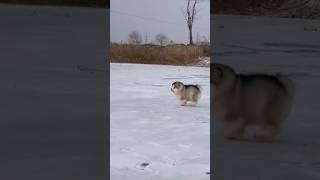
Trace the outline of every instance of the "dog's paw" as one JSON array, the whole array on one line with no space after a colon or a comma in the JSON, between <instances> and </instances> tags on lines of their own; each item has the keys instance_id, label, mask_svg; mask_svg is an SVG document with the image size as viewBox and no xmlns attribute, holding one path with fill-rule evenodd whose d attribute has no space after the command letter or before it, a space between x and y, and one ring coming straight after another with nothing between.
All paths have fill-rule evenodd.
<instances>
[{"instance_id":1,"label":"dog's paw","mask_svg":"<svg viewBox=\"0 0 320 180\"><path fill-rule=\"evenodd\" d=\"M187 101L180 101L180 105L183 106L185 106L187 103Z\"/></svg>"},{"instance_id":2,"label":"dog's paw","mask_svg":"<svg viewBox=\"0 0 320 180\"><path fill-rule=\"evenodd\" d=\"M256 135L255 134L254 139L256 142L265 143L275 143L276 140L275 137L271 136L260 136Z\"/></svg>"},{"instance_id":3,"label":"dog's paw","mask_svg":"<svg viewBox=\"0 0 320 180\"><path fill-rule=\"evenodd\" d=\"M191 102L190 105L194 107L198 106L197 105L197 102Z\"/></svg>"}]
</instances>

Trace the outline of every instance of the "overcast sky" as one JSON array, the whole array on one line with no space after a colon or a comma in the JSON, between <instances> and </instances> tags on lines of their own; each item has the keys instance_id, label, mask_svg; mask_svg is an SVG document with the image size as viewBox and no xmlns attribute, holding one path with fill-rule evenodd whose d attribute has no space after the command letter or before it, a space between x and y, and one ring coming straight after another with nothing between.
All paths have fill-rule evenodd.
<instances>
[{"instance_id":1,"label":"overcast sky","mask_svg":"<svg viewBox=\"0 0 320 180\"><path fill-rule=\"evenodd\" d=\"M111 32L110 37L112 42L118 42L123 41L127 43L128 35L131 31L135 30L141 33L144 42L145 41L146 34L148 42L152 41L157 33L164 33L169 39L179 43L188 43L188 30L181 9L186 9L186 0L111 0L110 19ZM199 12L195 21L193 30L194 42L198 35L201 39L204 35L209 42L210 39L210 0L202 0L198 5Z\"/></svg>"}]
</instances>

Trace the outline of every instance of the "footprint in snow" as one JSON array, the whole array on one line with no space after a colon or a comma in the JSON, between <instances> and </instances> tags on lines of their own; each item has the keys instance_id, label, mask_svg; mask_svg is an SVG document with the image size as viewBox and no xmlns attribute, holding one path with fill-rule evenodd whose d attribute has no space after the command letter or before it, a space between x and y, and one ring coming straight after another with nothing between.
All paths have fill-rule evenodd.
<instances>
[{"instance_id":1,"label":"footprint in snow","mask_svg":"<svg viewBox=\"0 0 320 180\"><path fill-rule=\"evenodd\" d=\"M150 164L148 163L144 163L146 162L142 163L141 162L140 166L145 168L146 167Z\"/></svg>"},{"instance_id":2,"label":"footprint in snow","mask_svg":"<svg viewBox=\"0 0 320 180\"><path fill-rule=\"evenodd\" d=\"M141 170L144 170L147 166L151 165L150 164L146 162L142 162L144 163L141 163L135 167Z\"/></svg>"}]
</instances>

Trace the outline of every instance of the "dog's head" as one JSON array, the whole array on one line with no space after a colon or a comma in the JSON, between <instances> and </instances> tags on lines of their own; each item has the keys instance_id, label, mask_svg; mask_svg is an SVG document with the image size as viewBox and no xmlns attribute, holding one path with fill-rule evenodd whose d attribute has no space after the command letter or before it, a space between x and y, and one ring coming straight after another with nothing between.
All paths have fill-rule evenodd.
<instances>
[{"instance_id":1,"label":"dog's head","mask_svg":"<svg viewBox=\"0 0 320 180\"><path fill-rule=\"evenodd\" d=\"M231 83L235 79L236 75L235 71L230 67L226 65L223 64L213 63L211 65L210 63L211 75L210 82L213 86L217 86L221 85L225 82L229 82Z\"/></svg>"},{"instance_id":2,"label":"dog's head","mask_svg":"<svg viewBox=\"0 0 320 180\"><path fill-rule=\"evenodd\" d=\"M177 95L178 93L179 95L179 91L180 93L183 88L184 88L184 84L181 82L177 81L173 83L172 82L171 88L170 88L173 93Z\"/></svg>"}]
</instances>

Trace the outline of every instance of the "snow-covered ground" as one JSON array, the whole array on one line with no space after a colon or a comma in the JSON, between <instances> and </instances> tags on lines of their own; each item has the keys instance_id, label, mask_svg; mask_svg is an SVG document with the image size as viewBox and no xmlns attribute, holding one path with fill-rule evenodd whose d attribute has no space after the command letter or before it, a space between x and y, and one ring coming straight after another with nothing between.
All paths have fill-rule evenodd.
<instances>
[{"instance_id":1,"label":"snow-covered ground","mask_svg":"<svg viewBox=\"0 0 320 180\"><path fill-rule=\"evenodd\" d=\"M125 64L112 63L110 67L110 99L111 103L110 116L110 156L111 154L110 166L111 180L196 180L209 180L210 162L210 99L209 76L209 68L201 67L168 66L160 65ZM203 92L201 98L197 107L185 106L180 106L176 98L170 90L170 84L175 81L180 81L186 83L196 83L202 86Z\"/></svg>"},{"instance_id":2,"label":"snow-covered ground","mask_svg":"<svg viewBox=\"0 0 320 180\"><path fill-rule=\"evenodd\" d=\"M9 5L0 3L0 99L0 138L1 143L0 180L107 180L106 169L107 144L106 129L107 120L109 116L106 112L108 103L107 94L107 82L105 66L107 21L106 8L86 8L51 6L37 6ZM88 68L88 70L78 70L77 65Z\"/></svg>"}]
</instances>

